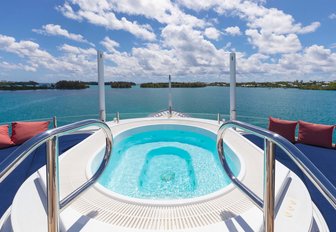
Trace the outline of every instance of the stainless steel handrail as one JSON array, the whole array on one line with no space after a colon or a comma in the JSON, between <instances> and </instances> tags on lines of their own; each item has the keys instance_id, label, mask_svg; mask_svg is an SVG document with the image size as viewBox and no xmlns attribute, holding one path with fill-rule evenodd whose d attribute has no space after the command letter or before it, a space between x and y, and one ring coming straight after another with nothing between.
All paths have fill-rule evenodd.
<instances>
[{"instance_id":1,"label":"stainless steel handrail","mask_svg":"<svg viewBox=\"0 0 336 232\"><path fill-rule=\"evenodd\" d=\"M217 137L217 147L220 160L225 171L234 184L246 195L251 199L253 203L263 210L264 216L264 227L265 231L274 231L274 199L275 161L275 156L274 149L275 145L282 149L310 180L334 208L336 209L336 188L322 173L299 149L286 139L279 135L262 128L238 121L233 120L224 123L219 129ZM264 150L265 154L264 159L264 202L259 197L240 181L236 178L227 163L225 153L224 155L223 140L223 134L230 128L234 128L242 130L262 138L265 140L265 146Z\"/></svg>"},{"instance_id":2,"label":"stainless steel handrail","mask_svg":"<svg viewBox=\"0 0 336 232\"><path fill-rule=\"evenodd\" d=\"M39 146L46 142L47 144L47 189L48 211L48 232L59 232L59 211L63 209L87 189L100 177L108 163L111 155L113 138L112 133L107 124L101 121L93 119L81 121L60 127L49 130L34 137L23 144L10 155L16 158L8 164L8 162L2 163L0 165L0 183L34 151ZM90 126L96 126L102 129L106 138L106 146L104 156L101 164L92 177L78 188L60 201L59 200L59 178L58 155L58 137L64 135L69 134L76 131Z\"/></svg>"}]
</instances>

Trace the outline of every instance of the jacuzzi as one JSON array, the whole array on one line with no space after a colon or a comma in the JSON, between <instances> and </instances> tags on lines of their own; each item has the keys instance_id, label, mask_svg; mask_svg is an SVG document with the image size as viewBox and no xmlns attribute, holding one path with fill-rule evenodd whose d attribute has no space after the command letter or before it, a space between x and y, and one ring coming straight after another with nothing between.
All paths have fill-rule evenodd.
<instances>
[{"instance_id":1,"label":"jacuzzi","mask_svg":"<svg viewBox=\"0 0 336 232\"><path fill-rule=\"evenodd\" d=\"M95 185L97 189L108 195L144 204L166 204L164 205L201 201L207 198L222 194L229 191L233 186L230 180L225 173L220 163L217 152L216 143L216 134L212 131L195 126L189 126L174 124L161 124L136 127L125 131L117 135L114 139L114 145L111 159L106 169L103 174ZM236 176L240 179L243 177L245 164L241 158L226 144L225 148L230 166ZM103 157L104 149L88 162L87 171L86 169L88 179L96 171Z\"/></svg>"}]
</instances>

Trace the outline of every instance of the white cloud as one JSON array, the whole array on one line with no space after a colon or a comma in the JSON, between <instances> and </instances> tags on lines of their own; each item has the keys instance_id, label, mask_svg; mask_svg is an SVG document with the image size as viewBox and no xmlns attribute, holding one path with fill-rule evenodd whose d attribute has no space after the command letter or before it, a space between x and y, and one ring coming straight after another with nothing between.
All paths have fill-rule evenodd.
<instances>
[{"instance_id":1,"label":"white cloud","mask_svg":"<svg viewBox=\"0 0 336 232\"><path fill-rule=\"evenodd\" d=\"M228 71L228 53L223 49L218 49L209 41L205 39L202 30L198 31L186 26L171 25L164 28L162 32L162 45L155 43L150 43L143 47L135 47L129 52L120 52L118 43L107 36L100 42L107 50L105 54L106 60L112 61L113 65L105 62L106 79L122 80L133 80L142 81L138 78L145 78L148 82L152 78L165 76L169 74L176 76L198 78L210 77L217 78ZM40 48L38 44L31 41L17 41L12 37L0 35L0 49L21 56L26 63L11 64L5 61L0 62L0 67L7 67L3 70L18 69L37 72L40 68L50 70L53 78L91 80L96 78L96 50L92 48L82 48L65 44L58 47L61 53L60 57L55 57ZM322 46L314 45L300 51L281 55L280 58L275 58L270 54L258 53L250 55L243 53L237 52L237 69L241 80L251 80L251 78L270 78L277 74L284 78L291 80L291 78L299 79L305 75L317 72L332 73L336 72L336 54Z\"/></svg>"},{"instance_id":2,"label":"white cloud","mask_svg":"<svg viewBox=\"0 0 336 232\"><path fill-rule=\"evenodd\" d=\"M218 40L221 34L220 31L219 32L216 28L212 27L209 27L205 29L204 34L207 38L214 40Z\"/></svg>"},{"instance_id":3,"label":"white cloud","mask_svg":"<svg viewBox=\"0 0 336 232\"><path fill-rule=\"evenodd\" d=\"M313 32L320 26L320 22L314 22L309 25L304 27L299 23L295 23L294 19L291 15L287 14L280 10L273 8L268 9L250 2L245 2L237 8L241 11L239 14L241 18L246 18L248 28L245 33L248 37L249 42L254 46L258 48L258 51L266 54L287 53L291 53L299 51L302 47L302 46L297 34L303 34Z\"/></svg>"},{"instance_id":4,"label":"white cloud","mask_svg":"<svg viewBox=\"0 0 336 232\"><path fill-rule=\"evenodd\" d=\"M116 52L116 50L119 46L119 43L113 40L106 36L100 43L101 44L109 51L112 52Z\"/></svg>"},{"instance_id":5,"label":"white cloud","mask_svg":"<svg viewBox=\"0 0 336 232\"><path fill-rule=\"evenodd\" d=\"M92 46L94 46L95 45L91 43L85 39L82 35L78 34L71 33L65 29L64 29L59 25L52 24L42 25L42 29L35 29L31 30L33 31L40 34L47 35L62 36L71 40L73 40L79 42L90 44Z\"/></svg>"},{"instance_id":6,"label":"white cloud","mask_svg":"<svg viewBox=\"0 0 336 232\"><path fill-rule=\"evenodd\" d=\"M320 24L318 22L314 22L310 25L305 28L300 23L296 23L292 15L287 14L280 10L273 8L267 8L255 4L250 2L245 2L238 7L239 12L239 16L244 19L245 17L247 20L247 26L252 29L261 29L265 33L269 33L284 34L306 32L311 32L317 29Z\"/></svg>"},{"instance_id":7,"label":"white cloud","mask_svg":"<svg viewBox=\"0 0 336 232\"><path fill-rule=\"evenodd\" d=\"M232 26L234 27L229 27L225 28L225 29L224 31L228 34L232 36L236 36L241 34L240 28L237 26Z\"/></svg>"},{"instance_id":8,"label":"white cloud","mask_svg":"<svg viewBox=\"0 0 336 232\"><path fill-rule=\"evenodd\" d=\"M53 72L54 76L67 74L69 78L70 77L83 78L88 78L96 72L96 50L92 48L84 49L68 45L64 45L59 48L64 54L59 57L55 57L46 51L40 48L39 44L31 41L27 40L16 41L16 39L12 37L0 34L0 50L11 53L15 54L22 58L23 64L19 63L19 68L29 71L36 71L41 68L46 69ZM9 63L9 67L11 66Z\"/></svg>"},{"instance_id":9,"label":"white cloud","mask_svg":"<svg viewBox=\"0 0 336 232\"><path fill-rule=\"evenodd\" d=\"M0 67L3 69L8 70L23 70L29 72L35 72L36 70L36 68L32 66L21 64L23 63L10 63L5 61L1 61L0 63Z\"/></svg>"},{"instance_id":10,"label":"white cloud","mask_svg":"<svg viewBox=\"0 0 336 232\"><path fill-rule=\"evenodd\" d=\"M60 50L67 53L75 55L79 55L94 56L98 53L97 52L95 49L91 48L86 49L74 46L69 45L67 44L63 44L63 45L59 47L59 51Z\"/></svg>"},{"instance_id":11,"label":"white cloud","mask_svg":"<svg viewBox=\"0 0 336 232\"><path fill-rule=\"evenodd\" d=\"M184 68L193 67L197 68L197 67L206 65L211 66L216 64L216 55L217 48L209 41L204 39L201 32L192 29L192 28L185 26L167 25L162 31L163 43L167 48L174 49L176 56L180 58Z\"/></svg>"},{"instance_id":12,"label":"white cloud","mask_svg":"<svg viewBox=\"0 0 336 232\"><path fill-rule=\"evenodd\" d=\"M330 49L327 49L322 46L316 45L312 45L312 46L305 48L302 53L299 53L291 55L283 55L279 61L279 65L284 69L293 72L301 74L307 74L317 72L322 72L327 73L336 72L335 61L336 63L336 53L332 53Z\"/></svg>"},{"instance_id":13,"label":"white cloud","mask_svg":"<svg viewBox=\"0 0 336 232\"><path fill-rule=\"evenodd\" d=\"M81 16L75 12L73 10L71 6L68 2L65 2L64 5L57 6L56 9L57 10L62 13L65 17L75 20L80 21L82 20L82 16Z\"/></svg>"},{"instance_id":14,"label":"white cloud","mask_svg":"<svg viewBox=\"0 0 336 232\"><path fill-rule=\"evenodd\" d=\"M336 19L336 13L333 13L329 15L329 19Z\"/></svg>"},{"instance_id":15,"label":"white cloud","mask_svg":"<svg viewBox=\"0 0 336 232\"><path fill-rule=\"evenodd\" d=\"M187 25L196 28L203 28L206 26L211 26L208 22L193 15L185 13L178 5L172 1L168 0L152 1L153 0L130 1L108 0L66 0L65 3L57 8L65 17L79 21L87 20L89 22L93 24L103 26L112 30L124 30L129 32L136 36L145 40L152 41L156 39L155 33L149 24L139 24L135 21L132 22L127 19L128 16L142 16L148 19L153 20L165 25ZM118 20L115 13L123 13L125 16Z\"/></svg>"},{"instance_id":16,"label":"white cloud","mask_svg":"<svg viewBox=\"0 0 336 232\"><path fill-rule=\"evenodd\" d=\"M313 79L318 80L333 80L336 76L334 73L336 72L336 68L333 64L336 60L336 53L332 53L330 50L318 45L313 45L308 47L297 53L285 54L281 55L278 59L268 55L267 56L258 53L248 56L245 54L237 53L238 77L241 81L247 81L256 80L263 81L286 80L309 80Z\"/></svg>"},{"instance_id":17,"label":"white cloud","mask_svg":"<svg viewBox=\"0 0 336 232\"><path fill-rule=\"evenodd\" d=\"M66 69L70 72L69 75L71 76L75 76L80 79L89 79L96 78L97 66L96 62L97 52L94 48L82 48L65 44L64 44L57 49L63 52L62 56L57 59L62 62Z\"/></svg>"},{"instance_id":18,"label":"white cloud","mask_svg":"<svg viewBox=\"0 0 336 232\"><path fill-rule=\"evenodd\" d=\"M262 74L264 73L268 73L271 68L270 68L268 63L267 62L270 57L270 56L258 53L248 56L245 54L241 53L237 53L236 58L237 56L237 61L238 67L237 69L238 73L245 73L243 74L250 73L258 73Z\"/></svg>"},{"instance_id":19,"label":"white cloud","mask_svg":"<svg viewBox=\"0 0 336 232\"><path fill-rule=\"evenodd\" d=\"M245 33L249 38L248 39L252 45L258 48L259 52L263 52L268 54L285 53L291 53L300 50L302 46L297 34L301 34L310 33L316 31L320 24L319 22L313 22L305 27L300 23L295 22L293 16L275 8L267 8L263 5L264 1L252 1L230 0L212 0L204 2L200 1L196 2L191 0L179 0L178 2L185 7L199 11L213 9L219 14L234 16L238 16L242 20L246 21L247 29ZM229 32L232 30L230 27Z\"/></svg>"},{"instance_id":20,"label":"white cloud","mask_svg":"<svg viewBox=\"0 0 336 232\"><path fill-rule=\"evenodd\" d=\"M122 52L113 49L110 53L105 54L106 58L116 64L116 66L107 68L109 73L114 76L123 76L124 78L135 77L143 77L148 78L158 76L165 76L169 74L182 76L187 75L218 75L227 67L228 59L222 58L229 55L222 49L218 49L210 42L204 38L204 32L200 30L196 30L188 26L176 25L167 25L162 31L161 36L163 40L160 44L152 43L148 44L144 47L134 47L130 53ZM101 43L108 41L106 38Z\"/></svg>"},{"instance_id":21,"label":"white cloud","mask_svg":"<svg viewBox=\"0 0 336 232\"><path fill-rule=\"evenodd\" d=\"M240 18L247 20L247 24L248 28L245 33L249 37L248 39L253 46L257 47L259 51L267 54L286 53L291 53L299 51L302 47L302 46L297 34L302 34L314 32L320 25L320 22L314 22L307 26L303 26L299 23L296 23L294 19L291 15L287 14L280 10L273 8L267 8L261 5L258 5L252 2L246 1L236 7Z\"/></svg>"},{"instance_id":22,"label":"white cloud","mask_svg":"<svg viewBox=\"0 0 336 232\"><path fill-rule=\"evenodd\" d=\"M293 53L299 51L302 47L300 42L296 34L280 35L273 33L268 34L254 29L250 29L245 31L246 34L249 38L249 42L254 46L258 48L259 52L267 54L286 53Z\"/></svg>"},{"instance_id":23,"label":"white cloud","mask_svg":"<svg viewBox=\"0 0 336 232\"><path fill-rule=\"evenodd\" d=\"M178 0L178 2L181 6L186 7L193 10L198 11L205 10L214 9L219 12L223 12L225 10L223 9L228 10L236 8L237 5L242 1L238 0L210 0L204 1L184 0Z\"/></svg>"},{"instance_id":24,"label":"white cloud","mask_svg":"<svg viewBox=\"0 0 336 232\"><path fill-rule=\"evenodd\" d=\"M319 26L320 28L320 23L318 22L313 22L313 23L307 26L301 28L298 32L298 33L303 34L314 32L316 31Z\"/></svg>"},{"instance_id":25,"label":"white cloud","mask_svg":"<svg viewBox=\"0 0 336 232\"><path fill-rule=\"evenodd\" d=\"M72 6L67 2L62 6L58 6L57 9L65 16L72 19L79 21L85 20L91 23L99 26L103 26L108 29L115 30L124 30L142 39L152 41L156 39L156 37L150 25L146 24L142 25L135 21L132 22L125 18L126 17L121 17L121 19L118 19L113 11L112 12L113 7L107 1L91 0L93 1L79 0L72 0L73 5L75 5L78 10L74 10Z\"/></svg>"},{"instance_id":26,"label":"white cloud","mask_svg":"<svg viewBox=\"0 0 336 232\"><path fill-rule=\"evenodd\" d=\"M100 45L105 49L105 71L106 79L118 79L142 81L148 81L152 78L166 76L170 74L181 77L196 78L223 77L224 73L228 73L228 51L237 51L237 70L248 78L250 73L257 73L257 77L273 78L277 74L287 78L295 78L316 72L335 73L336 55L331 50L319 45L304 48L299 39L302 34L315 32L320 26L320 22L313 22L307 25L303 25L295 20L293 16L278 9L265 7L263 0L210 0L206 1L178 0L174 1L166 0L155 1L149 0L131 0L127 1L109 0L65 0L65 4L56 8L66 17L81 22L86 22L112 30L121 30L126 31L145 41L146 43L135 41L130 49L123 47L123 41L118 39L109 31L101 37ZM37 42L26 40L17 40L11 36L0 35L0 50L16 54L23 59L15 64L0 60L0 67L7 67L6 70L17 69L31 71L48 70L47 76L87 80L96 79L96 50L92 48L85 48L64 44L58 46L57 57L42 48ZM58 25L48 24L37 30L33 30L43 34L62 36L79 42L88 43L82 35L72 33ZM236 26L228 27L219 32L217 18L211 18L213 14L198 18L206 10L215 11L219 14L229 17L235 17L245 24L240 28ZM245 36L252 47L256 49L255 53L247 54L234 48L235 43L228 35L222 41L221 34ZM141 23L134 20L139 17L147 23ZM220 41L215 44L213 40ZM152 22L155 27L151 27Z\"/></svg>"},{"instance_id":27,"label":"white cloud","mask_svg":"<svg viewBox=\"0 0 336 232\"><path fill-rule=\"evenodd\" d=\"M195 27L203 27L206 23L202 20L192 15L184 13L176 4L169 0L151 1L153 0L130 1L126 1L112 0L108 2L110 3L109 9L124 13L131 15L140 15L150 19L153 19L162 24L188 25Z\"/></svg>"},{"instance_id":28,"label":"white cloud","mask_svg":"<svg viewBox=\"0 0 336 232\"><path fill-rule=\"evenodd\" d=\"M52 55L45 51L40 49L38 44L34 42L27 40L16 41L15 38L9 36L3 35L0 34L0 49L5 51L8 52L16 54L21 57L28 57L32 60L45 60L52 61L53 59Z\"/></svg>"}]
</instances>

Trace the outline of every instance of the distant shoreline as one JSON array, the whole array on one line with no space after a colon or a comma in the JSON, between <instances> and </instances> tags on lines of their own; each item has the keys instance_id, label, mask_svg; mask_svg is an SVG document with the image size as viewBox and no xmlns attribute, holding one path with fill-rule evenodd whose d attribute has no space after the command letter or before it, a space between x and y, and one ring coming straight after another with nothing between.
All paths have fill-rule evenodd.
<instances>
[{"instance_id":1,"label":"distant shoreline","mask_svg":"<svg viewBox=\"0 0 336 232\"><path fill-rule=\"evenodd\" d=\"M315 81L305 82L301 81L287 82L282 81L280 82L240 82L236 83L236 87L253 88L274 88L291 89L314 90L336 90L336 81L329 82L319 81ZM90 87L90 85L98 85L97 82L66 81L64 80L58 82L54 84L42 84L35 82L31 81L27 82L6 82L4 81L0 82L0 90L6 90L10 91L21 90L34 90L57 89L85 89ZM115 82L105 82L105 85L109 85L111 88L131 88L137 85L141 88L168 88L168 82L153 82L137 84L133 82L117 81ZM200 88L216 86L219 87L228 87L230 83L224 82L213 82L209 83L203 82L172 82L172 88Z\"/></svg>"},{"instance_id":2,"label":"distant shoreline","mask_svg":"<svg viewBox=\"0 0 336 232\"><path fill-rule=\"evenodd\" d=\"M58 89L84 89L89 88L89 85L84 82L78 81L69 81L61 80L63 81L59 81L54 84L47 83L49 84L34 82L35 81L21 82L11 82L1 81L0 84L0 90L7 90L11 91L20 90L29 90Z\"/></svg>"}]
</instances>

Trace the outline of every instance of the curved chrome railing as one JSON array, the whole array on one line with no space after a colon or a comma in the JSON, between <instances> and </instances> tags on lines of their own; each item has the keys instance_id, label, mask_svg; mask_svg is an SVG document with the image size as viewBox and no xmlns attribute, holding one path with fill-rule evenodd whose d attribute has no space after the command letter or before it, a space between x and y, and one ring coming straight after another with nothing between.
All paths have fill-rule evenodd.
<instances>
[{"instance_id":1,"label":"curved chrome railing","mask_svg":"<svg viewBox=\"0 0 336 232\"><path fill-rule=\"evenodd\" d=\"M23 144L11 154L11 157L18 157L9 163L7 162L0 163L0 183L34 151L39 146L46 142L47 146L47 164L46 168L47 172L47 189L48 211L47 213L48 217L48 232L59 232L59 215L60 211L70 204L75 199L86 190L100 177L108 163L111 155L113 138L112 133L107 124L101 121L93 119L78 122L49 130L34 137ZM102 129L106 138L106 145L105 152L102 163L92 177L78 188L60 201L59 198L59 176L58 153L58 137L68 134L78 130L83 129L90 126L96 126Z\"/></svg>"},{"instance_id":2,"label":"curved chrome railing","mask_svg":"<svg viewBox=\"0 0 336 232\"><path fill-rule=\"evenodd\" d=\"M217 137L217 147L220 161L225 171L237 188L239 189L252 200L252 202L262 210L264 214L264 231L274 231L274 206L275 192L274 188L275 184L275 154L274 150L276 145L283 150L300 169L305 174L332 206L336 209L336 188L322 173L298 148L281 136L262 128L238 121L227 121L219 129ZM234 128L242 130L262 138L265 140L264 157L264 186L263 201L253 192L234 176L227 162L223 146L223 134L230 128Z\"/></svg>"}]
</instances>

